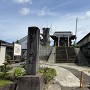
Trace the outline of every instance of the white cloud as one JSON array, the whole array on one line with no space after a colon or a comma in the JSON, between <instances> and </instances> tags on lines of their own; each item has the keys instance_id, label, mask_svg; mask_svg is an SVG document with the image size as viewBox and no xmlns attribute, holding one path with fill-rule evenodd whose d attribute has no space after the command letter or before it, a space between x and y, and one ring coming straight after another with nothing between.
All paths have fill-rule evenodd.
<instances>
[{"instance_id":1,"label":"white cloud","mask_svg":"<svg viewBox=\"0 0 90 90\"><path fill-rule=\"evenodd\" d=\"M84 14L86 14L86 16L90 17L90 11L88 11Z\"/></svg>"},{"instance_id":2,"label":"white cloud","mask_svg":"<svg viewBox=\"0 0 90 90\"><path fill-rule=\"evenodd\" d=\"M88 12L85 12L83 16L77 17L80 19L85 19L90 18L90 11L86 11Z\"/></svg>"},{"instance_id":3,"label":"white cloud","mask_svg":"<svg viewBox=\"0 0 90 90\"><path fill-rule=\"evenodd\" d=\"M38 16L42 16L49 15L53 15L55 14L51 12L50 9L49 10L47 6L45 6L45 8L44 6L38 14Z\"/></svg>"},{"instance_id":4,"label":"white cloud","mask_svg":"<svg viewBox=\"0 0 90 90\"><path fill-rule=\"evenodd\" d=\"M30 9L25 7L21 8L21 10L19 12L23 15L28 15L30 13Z\"/></svg>"},{"instance_id":5,"label":"white cloud","mask_svg":"<svg viewBox=\"0 0 90 90\"><path fill-rule=\"evenodd\" d=\"M14 2L19 3L28 3L32 4L32 0L13 0Z\"/></svg>"}]
</instances>

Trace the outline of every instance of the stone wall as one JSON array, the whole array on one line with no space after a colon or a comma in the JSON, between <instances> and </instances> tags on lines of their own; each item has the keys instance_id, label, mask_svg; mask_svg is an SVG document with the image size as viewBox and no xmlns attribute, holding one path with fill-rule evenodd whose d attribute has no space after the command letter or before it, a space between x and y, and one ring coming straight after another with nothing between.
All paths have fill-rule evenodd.
<instances>
[{"instance_id":1,"label":"stone wall","mask_svg":"<svg viewBox=\"0 0 90 90\"><path fill-rule=\"evenodd\" d=\"M48 60L49 63L55 63L56 61L56 47L53 47L53 48Z\"/></svg>"},{"instance_id":2,"label":"stone wall","mask_svg":"<svg viewBox=\"0 0 90 90\"><path fill-rule=\"evenodd\" d=\"M39 45L39 60L43 60L47 61L49 59L49 55L50 55L53 48L53 46L43 46ZM27 59L27 49L23 55L22 53L22 57L26 59Z\"/></svg>"},{"instance_id":3,"label":"stone wall","mask_svg":"<svg viewBox=\"0 0 90 90\"><path fill-rule=\"evenodd\" d=\"M77 57L79 63L85 65L89 64L88 63L88 60L87 59L81 51L80 48L75 48L75 50Z\"/></svg>"},{"instance_id":4,"label":"stone wall","mask_svg":"<svg viewBox=\"0 0 90 90\"><path fill-rule=\"evenodd\" d=\"M39 59L42 60L46 60L47 61L50 55L53 48L53 46L41 46L40 44L39 51Z\"/></svg>"}]
</instances>

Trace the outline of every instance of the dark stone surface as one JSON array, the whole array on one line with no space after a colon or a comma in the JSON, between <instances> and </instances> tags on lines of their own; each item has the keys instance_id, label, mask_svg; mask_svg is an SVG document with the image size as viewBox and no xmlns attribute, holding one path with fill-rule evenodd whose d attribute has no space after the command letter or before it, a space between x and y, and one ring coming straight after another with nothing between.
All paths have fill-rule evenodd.
<instances>
[{"instance_id":1,"label":"dark stone surface","mask_svg":"<svg viewBox=\"0 0 90 90\"><path fill-rule=\"evenodd\" d=\"M19 90L43 90L44 86L44 79L42 74L38 75L31 75L33 76L29 75L23 76L19 78L18 89Z\"/></svg>"},{"instance_id":2,"label":"dark stone surface","mask_svg":"<svg viewBox=\"0 0 90 90\"><path fill-rule=\"evenodd\" d=\"M28 37L27 50L27 67L26 71L27 75L36 75L38 70L38 66L39 54L39 43L40 35L40 31L38 27L28 27Z\"/></svg>"},{"instance_id":3,"label":"dark stone surface","mask_svg":"<svg viewBox=\"0 0 90 90\"><path fill-rule=\"evenodd\" d=\"M0 90L15 90L15 83L12 83L3 87L0 87Z\"/></svg>"}]
</instances>

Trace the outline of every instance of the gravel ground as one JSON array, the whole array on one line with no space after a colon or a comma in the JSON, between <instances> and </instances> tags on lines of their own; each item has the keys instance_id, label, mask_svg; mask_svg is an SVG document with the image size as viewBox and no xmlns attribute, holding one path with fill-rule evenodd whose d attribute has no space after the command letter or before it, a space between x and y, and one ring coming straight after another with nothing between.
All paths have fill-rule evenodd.
<instances>
[{"instance_id":1,"label":"gravel ground","mask_svg":"<svg viewBox=\"0 0 90 90\"><path fill-rule=\"evenodd\" d=\"M45 90L57 90L55 89L60 90L82 90L80 87L80 71L85 70L90 70L90 67L86 66L80 66L76 64L72 63L61 63L57 64L42 62L41 61L39 65L44 67L48 67L55 68L57 72L57 77L56 75L55 80L60 84L54 83L55 84L50 84L48 88ZM89 71L85 71L84 73L83 71L84 78L85 76L84 80L88 81L88 85L89 84L90 78L90 72ZM16 66L16 67L20 65L20 62L19 64L15 64L12 66ZM83 90L90 90L90 87L88 87Z\"/></svg>"},{"instance_id":2,"label":"gravel ground","mask_svg":"<svg viewBox=\"0 0 90 90\"><path fill-rule=\"evenodd\" d=\"M80 85L80 80L74 75L69 71L61 67L55 66L46 65L42 65L40 66L48 67L56 69L57 75L55 78L56 81L60 83L61 86L66 87L79 87Z\"/></svg>"},{"instance_id":3,"label":"gravel ground","mask_svg":"<svg viewBox=\"0 0 90 90\"><path fill-rule=\"evenodd\" d=\"M68 70L72 73L78 78L80 79L81 73L81 72L73 68L68 67L64 67L64 66L62 67ZM85 87L89 86L90 82L90 76L86 75L88 74L83 73L83 77L84 85Z\"/></svg>"},{"instance_id":4,"label":"gravel ground","mask_svg":"<svg viewBox=\"0 0 90 90\"><path fill-rule=\"evenodd\" d=\"M90 70L90 67L84 66L77 66L76 64L72 63L67 63L69 64L65 63L67 64L63 63L58 64L44 63L40 63L40 66L48 67L55 68L57 72L57 76L55 78L56 81L59 82L59 83L61 87L62 88L58 88L57 86L57 90L60 90L58 89L63 90L82 90L80 87L80 71L85 70ZM90 85L89 87L90 79L90 72L86 71L88 72L83 72L84 80L84 81L88 83L84 83L89 86L84 89L85 90L90 90ZM49 89L52 90L54 89Z\"/></svg>"}]
</instances>

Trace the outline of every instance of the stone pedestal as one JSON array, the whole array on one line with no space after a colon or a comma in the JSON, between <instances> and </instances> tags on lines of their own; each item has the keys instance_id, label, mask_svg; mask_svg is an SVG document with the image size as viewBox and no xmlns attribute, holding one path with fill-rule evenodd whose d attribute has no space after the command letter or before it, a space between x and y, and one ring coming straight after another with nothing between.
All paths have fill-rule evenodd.
<instances>
[{"instance_id":1,"label":"stone pedestal","mask_svg":"<svg viewBox=\"0 0 90 90\"><path fill-rule=\"evenodd\" d=\"M44 90L44 81L43 74L39 74L37 75L28 75L20 77L19 80L18 86L18 90Z\"/></svg>"}]
</instances>

